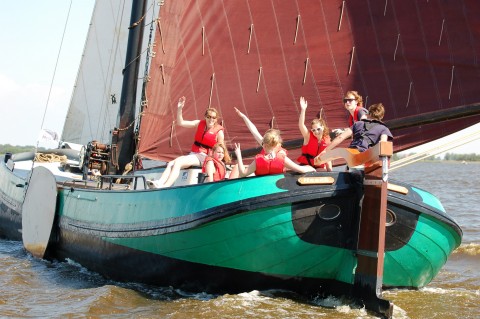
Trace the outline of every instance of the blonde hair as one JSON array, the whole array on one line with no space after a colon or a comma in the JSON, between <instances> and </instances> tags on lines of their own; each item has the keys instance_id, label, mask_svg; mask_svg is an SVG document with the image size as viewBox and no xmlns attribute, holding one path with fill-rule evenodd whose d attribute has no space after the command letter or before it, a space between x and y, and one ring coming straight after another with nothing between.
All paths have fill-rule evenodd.
<instances>
[{"instance_id":1,"label":"blonde hair","mask_svg":"<svg viewBox=\"0 0 480 319\"><path fill-rule=\"evenodd\" d=\"M209 111L210 112L215 112L217 119L217 121L220 116L219 112L214 108L210 107L208 108L207 108L204 115L205 117L208 116Z\"/></svg>"},{"instance_id":2,"label":"blonde hair","mask_svg":"<svg viewBox=\"0 0 480 319\"><path fill-rule=\"evenodd\" d=\"M311 121L311 126L317 124L323 127L322 139L328 136L329 136L329 129L327 125L325 120L320 118L316 118Z\"/></svg>"},{"instance_id":3,"label":"blonde hair","mask_svg":"<svg viewBox=\"0 0 480 319\"><path fill-rule=\"evenodd\" d=\"M229 154L228 150L224 144L220 142L217 142L212 148L212 156L214 151L218 148L222 148L224 152L224 156L223 161L228 164L229 163L231 162L231 158Z\"/></svg>"},{"instance_id":4,"label":"blonde hair","mask_svg":"<svg viewBox=\"0 0 480 319\"><path fill-rule=\"evenodd\" d=\"M262 144L270 147L274 147L278 145L281 145L283 141L280 135L280 131L276 129L270 129L268 130L267 130L263 137L262 142Z\"/></svg>"}]
</instances>

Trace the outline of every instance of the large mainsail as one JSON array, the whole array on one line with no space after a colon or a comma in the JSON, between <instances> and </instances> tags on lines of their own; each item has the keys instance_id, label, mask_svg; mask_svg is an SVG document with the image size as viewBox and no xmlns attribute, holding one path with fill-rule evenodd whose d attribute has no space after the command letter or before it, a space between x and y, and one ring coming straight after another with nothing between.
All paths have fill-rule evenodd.
<instances>
[{"instance_id":1,"label":"large mainsail","mask_svg":"<svg viewBox=\"0 0 480 319\"><path fill-rule=\"evenodd\" d=\"M85 145L92 140L97 140L103 143L110 143L110 132L117 124L117 120L123 79L122 74L125 64L132 0L122 1L96 1L85 46L83 55L62 134L62 140Z\"/></svg>"},{"instance_id":2,"label":"large mainsail","mask_svg":"<svg viewBox=\"0 0 480 319\"><path fill-rule=\"evenodd\" d=\"M380 102L386 106L386 121L403 119L478 103L480 36L480 2L476 0L442 0L418 1L414 0L324 1L299 0L295 1L210 0L177 0L165 1L160 11L159 27L156 32L156 56L152 61L150 71L151 82L147 85L148 103L144 110L140 135L140 153L149 157L168 160L189 151L195 133L191 130L175 126L177 100L181 95L187 98L184 114L185 119L202 119L205 108L211 105L220 111L226 131L226 140L229 147L235 142L240 142L243 149L256 146L254 140L233 108L237 107L253 121L262 133L272 124L281 130L285 141L300 138L298 127L299 97L304 96L308 101L307 120L314 118L320 110L331 128L347 127L347 114L341 100L347 90L357 90L363 96L366 106ZM432 124L417 124L412 127L395 130L395 151L403 150L450 134L480 121L480 115ZM293 158L298 151L290 151Z\"/></svg>"}]
</instances>

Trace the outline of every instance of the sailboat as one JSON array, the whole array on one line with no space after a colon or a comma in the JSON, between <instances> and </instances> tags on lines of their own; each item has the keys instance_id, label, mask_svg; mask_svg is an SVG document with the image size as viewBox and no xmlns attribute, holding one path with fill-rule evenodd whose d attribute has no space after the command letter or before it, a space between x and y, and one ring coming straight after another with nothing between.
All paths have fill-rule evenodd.
<instances>
[{"instance_id":1,"label":"sailboat","mask_svg":"<svg viewBox=\"0 0 480 319\"><path fill-rule=\"evenodd\" d=\"M165 162L188 152L192 142L193 132L175 126L176 100L181 96L187 96L184 118L200 118L206 107L213 106L220 111L227 144L241 142L246 157L260 151L253 138L234 111L235 106L253 120L259 129L280 128L291 158L296 158L301 145L298 129L299 97L304 96L310 102L307 116L316 117L319 112L332 128L346 126L348 116L339 102L347 90L354 89L362 93L366 105L381 102L386 106L386 122L395 136L393 151L398 152L439 138L480 122L480 110L476 87L480 74L477 60L480 49L480 36L473 27L479 23L480 4L475 0L452 1L407 1L400 4L388 1L186 1L166 1L158 6L141 1L132 2L132 13L119 107L119 118L109 141L104 137L67 135L68 124L63 135L84 147L82 151L82 179L61 180L51 178L48 170L34 169L28 179L18 177L7 159L0 167L1 215L1 235L21 234L27 249L39 257L73 260L112 279L173 286L186 289L219 292L235 292L256 289L280 288L309 293L343 293L352 289L361 252L358 248L360 218L358 208L359 198L349 173L341 171L309 173L305 176L293 173L235 179L212 183L197 183L198 167L185 170L172 188L147 189L146 180L159 175L161 168L146 169L146 164L152 160ZM390 180L386 209L382 287L418 288L425 286L436 276L451 254L461 243L462 231L433 194L408 184ZM88 179L88 168L100 168L103 175L96 182ZM306 179L332 181L327 183L301 183ZM79 128L74 112L69 112L73 125ZM32 234L31 229L41 228L42 235ZM142 95L135 93L140 79ZM133 174L125 168L132 162ZM149 44L143 48L139 45L145 40Z\"/></svg>"}]
</instances>

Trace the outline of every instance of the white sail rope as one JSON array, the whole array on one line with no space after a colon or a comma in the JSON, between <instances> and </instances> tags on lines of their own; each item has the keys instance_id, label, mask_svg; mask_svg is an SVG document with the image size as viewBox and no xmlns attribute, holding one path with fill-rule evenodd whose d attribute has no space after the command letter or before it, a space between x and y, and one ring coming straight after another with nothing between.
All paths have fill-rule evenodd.
<instances>
[{"instance_id":1,"label":"white sail rope","mask_svg":"<svg viewBox=\"0 0 480 319\"><path fill-rule=\"evenodd\" d=\"M71 0L69 6L65 23L59 49L58 52L52 77L45 107L40 129L41 131L44 129L44 125L47 112L49 105L50 98L54 83L61 52L62 52L62 48L65 37L66 31L68 24L73 1ZM39 146L40 140L39 138L36 143L34 152L37 153L37 150ZM35 157L32 161L31 170L33 170L36 158ZM27 181L29 182L32 175L31 173Z\"/></svg>"},{"instance_id":2,"label":"white sail rope","mask_svg":"<svg viewBox=\"0 0 480 319\"><path fill-rule=\"evenodd\" d=\"M480 131L479 131L463 136L449 142L447 142L439 146L436 146L420 153L413 154L404 158L391 162L390 169L391 171L416 162L424 159L428 157L440 154L460 146L471 142L480 139Z\"/></svg>"}]
</instances>

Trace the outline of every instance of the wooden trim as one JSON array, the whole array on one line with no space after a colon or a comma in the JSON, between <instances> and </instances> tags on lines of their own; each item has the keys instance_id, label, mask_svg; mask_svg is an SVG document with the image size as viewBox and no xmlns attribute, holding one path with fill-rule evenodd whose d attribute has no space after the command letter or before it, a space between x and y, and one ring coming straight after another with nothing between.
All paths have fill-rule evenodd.
<instances>
[{"instance_id":1,"label":"wooden trim","mask_svg":"<svg viewBox=\"0 0 480 319\"><path fill-rule=\"evenodd\" d=\"M396 192L404 195L408 194L408 189L405 187L394 184L388 183L387 187L388 189L388 190Z\"/></svg>"},{"instance_id":2,"label":"wooden trim","mask_svg":"<svg viewBox=\"0 0 480 319\"><path fill-rule=\"evenodd\" d=\"M330 185L334 183L335 179L332 177L326 176L328 177L322 176L318 176L308 177L302 176L296 181L301 185Z\"/></svg>"}]
</instances>

